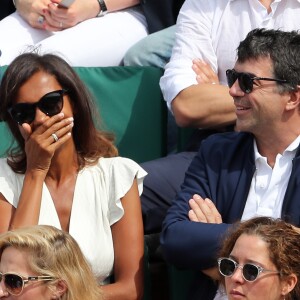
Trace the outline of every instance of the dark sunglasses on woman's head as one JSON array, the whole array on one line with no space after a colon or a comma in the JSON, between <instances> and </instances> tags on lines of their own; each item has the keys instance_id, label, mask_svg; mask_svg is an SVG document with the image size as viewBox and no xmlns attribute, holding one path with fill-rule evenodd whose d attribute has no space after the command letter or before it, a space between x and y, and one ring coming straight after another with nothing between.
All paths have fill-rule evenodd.
<instances>
[{"instance_id":1,"label":"dark sunglasses on woman's head","mask_svg":"<svg viewBox=\"0 0 300 300\"><path fill-rule=\"evenodd\" d=\"M45 281L49 281L54 280L54 278L50 276L34 276L22 277L21 275L12 273L4 273L4 274L0 272L0 281L1 283L3 279L4 280L4 284L7 292L13 296L17 296L21 294L24 288L24 286L30 282Z\"/></svg>"},{"instance_id":2,"label":"dark sunglasses on woman's head","mask_svg":"<svg viewBox=\"0 0 300 300\"><path fill-rule=\"evenodd\" d=\"M236 81L237 79L241 89L243 92L248 94L252 92L253 88L254 80L259 80L274 81L282 83L286 83L288 81L286 80L278 79L262 77L257 77L252 74L243 72L237 72L233 69L229 69L226 71L226 75L229 88L231 88Z\"/></svg>"},{"instance_id":3,"label":"dark sunglasses on woman's head","mask_svg":"<svg viewBox=\"0 0 300 300\"><path fill-rule=\"evenodd\" d=\"M233 259L223 257L218 259L218 263L219 271L222 275L226 277L231 277L238 267L242 270L242 275L245 280L249 282L251 282L255 281L262 272L269 272L279 274L279 272L278 271L270 270L265 269L252 263L247 263L243 265L241 265L234 261Z\"/></svg>"},{"instance_id":4,"label":"dark sunglasses on woman's head","mask_svg":"<svg viewBox=\"0 0 300 300\"><path fill-rule=\"evenodd\" d=\"M13 120L20 124L26 123L30 124L34 121L36 112L36 108L38 108L44 113L49 116L53 116L57 114L62 111L63 105L63 96L67 91L63 89L59 90L53 91L44 95L38 102L32 103L19 103L12 106L8 110Z\"/></svg>"}]
</instances>

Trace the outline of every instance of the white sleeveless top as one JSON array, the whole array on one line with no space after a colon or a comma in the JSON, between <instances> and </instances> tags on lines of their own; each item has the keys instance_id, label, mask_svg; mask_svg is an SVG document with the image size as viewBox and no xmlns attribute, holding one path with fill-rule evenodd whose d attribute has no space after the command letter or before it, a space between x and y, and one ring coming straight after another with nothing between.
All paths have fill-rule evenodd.
<instances>
[{"instance_id":1,"label":"white sleeveless top","mask_svg":"<svg viewBox=\"0 0 300 300\"><path fill-rule=\"evenodd\" d=\"M69 228L69 232L78 243L91 266L95 275L100 283L113 273L114 256L112 236L110 226L122 218L124 211L120 200L128 191L136 177L138 184L139 194L142 194L142 182L147 173L136 163L130 159L119 157L113 158L100 158L98 162L95 166L88 166L79 172L76 183L73 200ZM14 173L7 164L6 159L1 158L0 161L0 192L14 207L18 206L19 197L22 189L24 175ZM51 225L61 229L61 227L55 207L49 191L45 183L43 186L41 207L39 219L39 224Z\"/></svg>"}]
</instances>

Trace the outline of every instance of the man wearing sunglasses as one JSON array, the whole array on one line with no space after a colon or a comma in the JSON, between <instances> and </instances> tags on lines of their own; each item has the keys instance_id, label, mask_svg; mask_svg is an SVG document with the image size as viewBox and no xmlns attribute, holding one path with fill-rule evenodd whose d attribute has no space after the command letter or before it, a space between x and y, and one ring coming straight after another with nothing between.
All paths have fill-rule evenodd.
<instances>
[{"instance_id":1,"label":"man wearing sunglasses","mask_svg":"<svg viewBox=\"0 0 300 300\"><path fill-rule=\"evenodd\" d=\"M233 69L228 69L226 75L230 95L233 99L236 117L236 132L216 134L204 141L187 171L183 184L164 221L161 241L164 253L168 261L179 267L201 270L203 274L216 278L216 259L220 241L232 223L259 215L284 218L296 226L300 226L300 186L298 178L300 178L300 152L299 148L300 136L300 34L296 32L287 32L276 30L257 29L250 32L240 44L237 51L237 61ZM211 290L200 291L201 299L214 299L215 289L211 284Z\"/></svg>"},{"instance_id":2,"label":"man wearing sunglasses","mask_svg":"<svg viewBox=\"0 0 300 300\"><path fill-rule=\"evenodd\" d=\"M142 204L145 230L146 234L161 231L161 224L168 208L179 190L183 180L185 172L203 139L213 133L231 130L236 119L232 100L228 93L226 70L232 67L236 59L235 53L240 41L244 39L249 31L255 28L261 28L291 30L296 30L300 28L300 0L208 0L186 0L180 10L176 25L175 41L170 62L166 65L164 75L161 79L160 85L165 99L169 108L172 112L178 126L195 128L191 142L192 147L185 147L183 152L173 154L163 158L145 163L142 166L148 173L144 183L144 188L142 196Z\"/></svg>"}]
</instances>

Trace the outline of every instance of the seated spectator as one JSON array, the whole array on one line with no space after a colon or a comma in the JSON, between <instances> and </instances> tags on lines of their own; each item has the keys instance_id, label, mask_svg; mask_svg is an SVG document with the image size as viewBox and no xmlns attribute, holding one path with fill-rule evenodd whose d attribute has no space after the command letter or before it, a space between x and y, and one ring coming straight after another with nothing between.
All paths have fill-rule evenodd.
<instances>
[{"instance_id":1,"label":"seated spectator","mask_svg":"<svg viewBox=\"0 0 300 300\"><path fill-rule=\"evenodd\" d=\"M1 278L0 293L0 298L15 299L43 299L48 300L52 299L71 300L99 300L103 299L101 290L96 281L94 276L77 243L69 234L54 227L45 225L38 225L4 233L0 237L0 274Z\"/></svg>"},{"instance_id":2,"label":"seated spectator","mask_svg":"<svg viewBox=\"0 0 300 300\"><path fill-rule=\"evenodd\" d=\"M281 0L277 1L241 0L210 1L204 0L186 0L180 10L176 25L176 38L170 61L166 66L165 71L160 83L164 98L175 117L177 124L182 127L192 127L197 128L186 151L142 164L142 166L148 173L144 183L144 191L141 198L145 231L147 233L160 232L162 222L184 179L185 172L196 154L201 141L211 134L227 131L232 131L236 120L235 109L232 98L228 93L225 71L233 66L236 58L235 53L240 41L244 39L248 32L257 27L262 27L286 30L298 30L300 26L300 1L288 0Z\"/></svg>"},{"instance_id":3,"label":"seated spectator","mask_svg":"<svg viewBox=\"0 0 300 300\"><path fill-rule=\"evenodd\" d=\"M299 232L296 232L292 226L279 219L274 219L266 217L257 217L241 223L233 231L227 238L222 246L218 263L219 272L222 276L222 282L225 286L227 295L229 300L241 298L247 299L266 300L272 300L283 299L287 300L296 299L300 299L300 268L299 259L300 253Z\"/></svg>"},{"instance_id":4,"label":"seated spectator","mask_svg":"<svg viewBox=\"0 0 300 300\"><path fill-rule=\"evenodd\" d=\"M142 39L130 48L125 55L124 60L124 66L151 66L164 68L165 64L169 61L175 38L175 23L180 9L184 1L185 0L169 0L165 1L157 0L151 0L145 2L144 6L146 18L148 15L149 33L151 33L147 37ZM151 26L150 20L152 20L153 26Z\"/></svg>"},{"instance_id":5,"label":"seated spectator","mask_svg":"<svg viewBox=\"0 0 300 300\"><path fill-rule=\"evenodd\" d=\"M15 148L10 150L7 158L0 159L0 232L5 232L11 229L40 224L51 225L68 232L75 238L93 269L98 281L104 283L103 292L105 299L141 299L143 291L143 268L144 238L139 194L141 194L143 178L147 174L135 162L127 158L117 157L117 151L109 134L96 128L99 118L88 90L73 69L61 58L52 54L42 55L35 53L24 53L16 58L5 71L0 88L0 116L7 124L15 140ZM115 282L108 283L113 273Z\"/></svg>"},{"instance_id":6,"label":"seated spectator","mask_svg":"<svg viewBox=\"0 0 300 300\"><path fill-rule=\"evenodd\" d=\"M148 34L147 26L147 22L140 4L140 0L126 0L122 1L114 0L109 1L101 0L75 0L68 9L58 5L62 0L15 0L16 11L4 19L0 22L1 42L1 46L2 56L0 60L0 65L8 65L17 56L25 51L29 46L40 47L43 53L54 53L61 56L65 59L73 66L114 66L122 64L123 57L129 47Z\"/></svg>"},{"instance_id":7,"label":"seated spectator","mask_svg":"<svg viewBox=\"0 0 300 300\"><path fill-rule=\"evenodd\" d=\"M281 217L296 226L300 226L300 208L299 203L300 191L298 183L300 168L299 164L300 120L300 35L297 31L288 32L277 30L254 29L238 46L237 61L233 68L226 71L230 95L233 99L237 119L236 124L237 131L213 135L202 142L200 149L187 170L183 184L164 220L161 241L163 251L168 262L179 267L199 270L208 277L201 276L203 285L199 285L197 299L214 299L216 290L211 285L209 289L205 286L209 277L215 278L214 266L221 238L232 224L238 220L245 220L259 215L277 218Z\"/></svg>"}]
</instances>

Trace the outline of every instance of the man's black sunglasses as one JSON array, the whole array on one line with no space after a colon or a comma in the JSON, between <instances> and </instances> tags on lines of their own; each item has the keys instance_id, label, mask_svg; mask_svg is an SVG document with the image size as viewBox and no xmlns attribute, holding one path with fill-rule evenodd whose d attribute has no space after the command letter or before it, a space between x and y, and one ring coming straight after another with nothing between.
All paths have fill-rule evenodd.
<instances>
[{"instance_id":1,"label":"man's black sunglasses","mask_svg":"<svg viewBox=\"0 0 300 300\"><path fill-rule=\"evenodd\" d=\"M62 111L63 105L63 96L67 91L63 89L59 90L53 91L46 94L38 101L34 103L19 103L12 106L8 110L13 120L20 124L26 123L30 124L34 121L36 112L36 108L38 108L44 113L49 116L53 116L57 114Z\"/></svg>"},{"instance_id":2,"label":"man's black sunglasses","mask_svg":"<svg viewBox=\"0 0 300 300\"><path fill-rule=\"evenodd\" d=\"M252 92L253 88L254 80L259 80L274 81L282 83L286 83L288 81L286 80L278 79L261 77L257 77L249 73L241 72L237 72L233 69L229 69L226 71L226 75L229 88L231 88L236 81L237 80L242 91L248 94Z\"/></svg>"}]
</instances>

